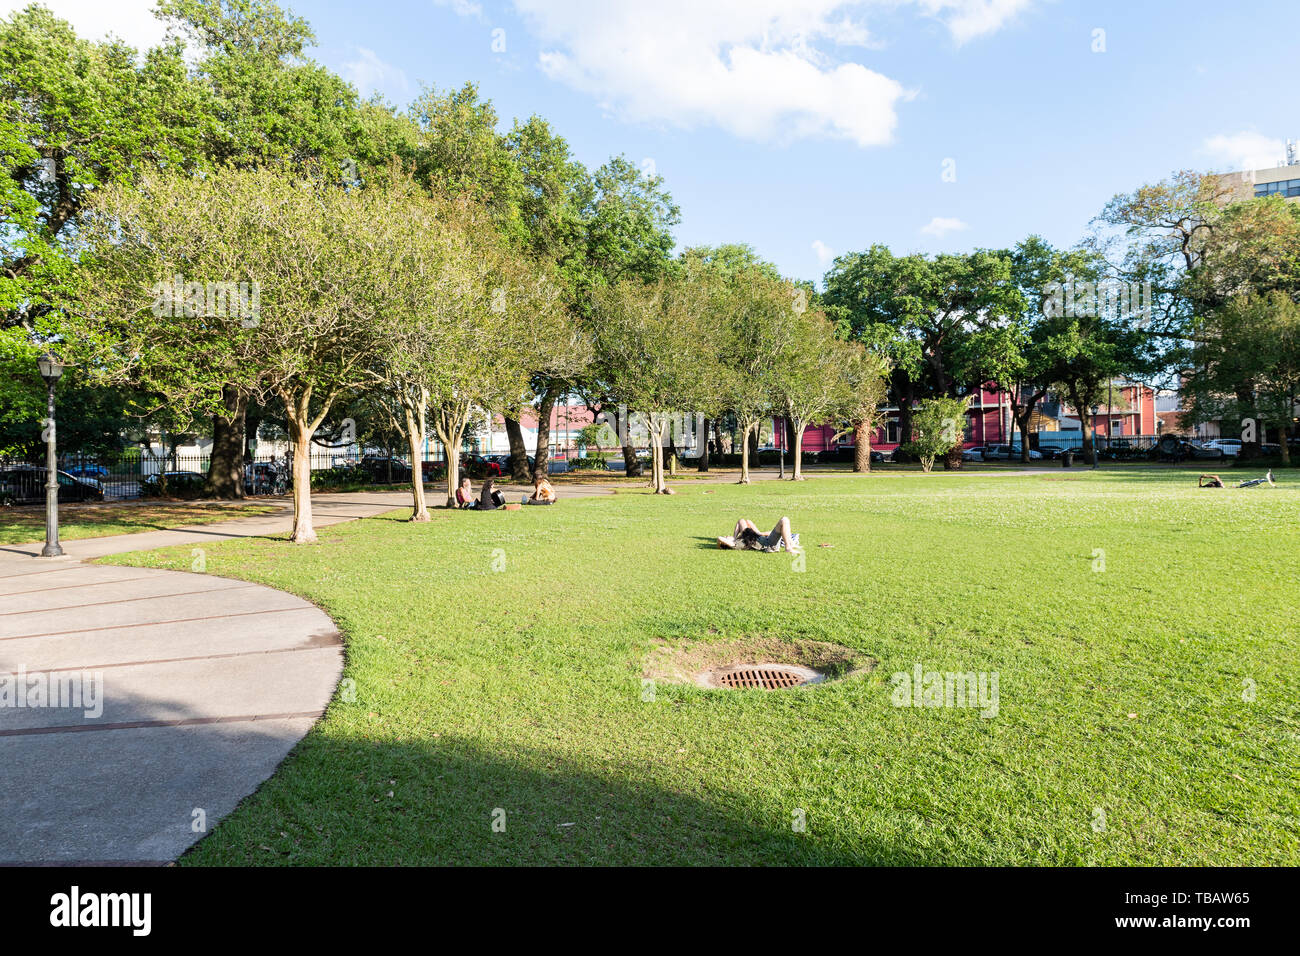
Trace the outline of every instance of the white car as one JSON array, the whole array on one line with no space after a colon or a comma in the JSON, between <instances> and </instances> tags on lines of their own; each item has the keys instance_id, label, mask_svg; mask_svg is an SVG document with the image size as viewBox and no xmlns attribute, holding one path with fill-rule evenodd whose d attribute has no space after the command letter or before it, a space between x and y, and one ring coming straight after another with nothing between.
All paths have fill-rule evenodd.
<instances>
[{"instance_id":1,"label":"white car","mask_svg":"<svg viewBox=\"0 0 1300 956\"><path fill-rule=\"evenodd\" d=\"M1225 457L1234 457L1240 454L1243 443L1240 439L1236 439L1219 438L1205 442L1204 447L1220 449Z\"/></svg>"}]
</instances>

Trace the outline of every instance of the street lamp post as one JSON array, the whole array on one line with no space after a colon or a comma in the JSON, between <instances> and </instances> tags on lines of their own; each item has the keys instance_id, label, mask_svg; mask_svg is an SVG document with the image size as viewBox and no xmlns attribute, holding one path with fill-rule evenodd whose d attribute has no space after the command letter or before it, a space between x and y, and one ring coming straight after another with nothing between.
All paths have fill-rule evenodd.
<instances>
[{"instance_id":1,"label":"street lamp post","mask_svg":"<svg viewBox=\"0 0 1300 956\"><path fill-rule=\"evenodd\" d=\"M1094 404L1091 408L1092 420L1091 424L1092 438L1092 460L1091 465L1094 469L1098 467L1098 463L1099 457L1097 445L1097 420L1099 413L1099 406Z\"/></svg>"},{"instance_id":2,"label":"street lamp post","mask_svg":"<svg viewBox=\"0 0 1300 956\"><path fill-rule=\"evenodd\" d=\"M57 463L55 411L55 387L63 372L63 364L54 353L44 353L37 362L40 373L47 385L47 417L45 433L47 443L46 468L47 472L46 495L46 541L41 553L41 557L61 557L64 553L58 541L58 493L59 489Z\"/></svg>"}]
</instances>

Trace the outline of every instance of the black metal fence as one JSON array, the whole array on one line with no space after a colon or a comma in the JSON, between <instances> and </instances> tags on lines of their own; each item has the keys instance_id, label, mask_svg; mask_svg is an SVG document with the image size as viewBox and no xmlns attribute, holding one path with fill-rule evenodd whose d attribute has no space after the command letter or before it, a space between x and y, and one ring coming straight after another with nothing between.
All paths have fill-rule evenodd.
<instances>
[{"instance_id":1,"label":"black metal fence","mask_svg":"<svg viewBox=\"0 0 1300 956\"><path fill-rule=\"evenodd\" d=\"M65 502L146 498L196 498L202 495L211 463L210 454L182 453L163 455L145 453L143 449L132 449L116 454L59 454L60 500ZM313 489L344 491L373 486L409 484L414 470L410 454L313 449L310 462ZM45 460L0 458L0 504L31 504L45 501ZM293 487L292 451L246 457L243 472L244 492L248 495L276 495L288 493ZM464 453L461 459L462 473L476 480L509 474L509 456ZM446 461L440 446L435 446L419 464L425 483L446 479ZM578 459L569 460L561 447L552 452L549 470L555 474L579 466ZM622 471L622 462L598 459L601 468Z\"/></svg>"},{"instance_id":2,"label":"black metal fence","mask_svg":"<svg viewBox=\"0 0 1300 956\"><path fill-rule=\"evenodd\" d=\"M114 500L155 497L198 497L202 492L212 460L209 454L180 453L160 456L130 450L117 454L60 454L59 459L60 500ZM311 455L312 486L334 490L375 485L406 483L412 479L410 455L366 454L342 454L328 450ZM44 500L46 479L44 460L0 459L0 497L5 503L24 504ZM243 473L244 492L250 495L285 494L292 488L292 454L258 455L246 458ZM439 457L419 463L427 482L446 476L446 462Z\"/></svg>"}]
</instances>

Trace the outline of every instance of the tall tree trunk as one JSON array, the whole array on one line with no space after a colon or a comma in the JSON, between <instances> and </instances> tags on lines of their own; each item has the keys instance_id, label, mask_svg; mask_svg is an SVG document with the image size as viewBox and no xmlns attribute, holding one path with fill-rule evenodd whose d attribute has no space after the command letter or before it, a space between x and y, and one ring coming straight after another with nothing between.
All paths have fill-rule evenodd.
<instances>
[{"instance_id":1,"label":"tall tree trunk","mask_svg":"<svg viewBox=\"0 0 1300 956\"><path fill-rule=\"evenodd\" d=\"M245 438L245 415L248 399L247 393L233 385L225 385L221 391L225 413L213 416L213 441L208 472L204 488L204 496L222 499L241 499L245 496L243 479Z\"/></svg>"},{"instance_id":2,"label":"tall tree trunk","mask_svg":"<svg viewBox=\"0 0 1300 956\"><path fill-rule=\"evenodd\" d=\"M618 422L622 441L621 447L625 468L625 475L631 477L641 477L643 473L641 464L632 441L631 430L632 410L625 408L621 408L621 417L616 412L614 416Z\"/></svg>"},{"instance_id":3,"label":"tall tree trunk","mask_svg":"<svg viewBox=\"0 0 1300 956\"><path fill-rule=\"evenodd\" d=\"M854 440L855 444L853 469L855 473L866 473L871 471L871 432L870 423L864 419L860 419L854 423Z\"/></svg>"},{"instance_id":4,"label":"tall tree trunk","mask_svg":"<svg viewBox=\"0 0 1300 956\"><path fill-rule=\"evenodd\" d=\"M550 386L544 393L538 410L536 446L534 457L533 480L535 482L547 477L549 470L550 419L556 402L559 396L558 386Z\"/></svg>"},{"instance_id":5,"label":"tall tree trunk","mask_svg":"<svg viewBox=\"0 0 1300 956\"><path fill-rule=\"evenodd\" d=\"M650 436L651 450L651 481L652 493L661 494L665 493L667 487L664 474L662 439L662 421L657 414L643 415Z\"/></svg>"},{"instance_id":6,"label":"tall tree trunk","mask_svg":"<svg viewBox=\"0 0 1300 956\"><path fill-rule=\"evenodd\" d=\"M704 418L701 432L702 438L702 445L697 463L697 470L700 472L708 472L710 469L710 434L714 423L708 418Z\"/></svg>"},{"instance_id":7,"label":"tall tree trunk","mask_svg":"<svg viewBox=\"0 0 1300 956\"><path fill-rule=\"evenodd\" d=\"M413 513L410 520L414 522L427 522L431 520L427 507L424 490L423 475L422 449L425 438L425 427L423 409L427 404L427 397L419 413L410 407L404 408L408 441L412 464Z\"/></svg>"},{"instance_id":8,"label":"tall tree trunk","mask_svg":"<svg viewBox=\"0 0 1300 956\"><path fill-rule=\"evenodd\" d=\"M532 482L527 460L527 449L519 419L503 415L510 448L510 478L512 482L519 484L528 484Z\"/></svg>"},{"instance_id":9,"label":"tall tree trunk","mask_svg":"<svg viewBox=\"0 0 1300 956\"><path fill-rule=\"evenodd\" d=\"M1031 463L1029 436L1029 429L1034 406L1030 404L1013 413L1015 422L1019 429L1022 438L1021 461L1025 464Z\"/></svg>"},{"instance_id":10,"label":"tall tree trunk","mask_svg":"<svg viewBox=\"0 0 1300 956\"><path fill-rule=\"evenodd\" d=\"M898 447L894 454L894 461L907 460L911 458L901 447L911 441L913 433L912 421L913 415L914 388L909 377L904 386L898 409Z\"/></svg>"},{"instance_id":11,"label":"tall tree trunk","mask_svg":"<svg viewBox=\"0 0 1300 956\"><path fill-rule=\"evenodd\" d=\"M792 450L793 454L793 467L791 477L792 481L803 481L802 466L802 446L805 429L805 423L801 421L796 423L792 422L787 422L787 436L793 434Z\"/></svg>"},{"instance_id":12,"label":"tall tree trunk","mask_svg":"<svg viewBox=\"0 0 1300 956\"><path fill-rule=\"evenodd\" d=\"M436 409L433 421L435 434L447 450L447 475L446 508L456 508L455 493L460 481L460 462L459 449L469 417L469 406L443 406Z\"/></svg>"},{"instance_id":13,"label":"tall tree trunk","mask_svg":"<svg viewBox=\"0 0 1300 956\"><path fill-rule=\"evenodd\" d=\"M750 423L742 426L740 438L741 449L740 454L741 460L740 464L741 470L739 483L746 484L751 483L750 468L751 445L750 440L751 433L759 427L759 423Z\"/></svg>"},{"instance_id":14,"label":"tall tree trunk","mask_svg":"<svg viewBox=\"0 0 1300 956\"><path fill-rule=\"evenodd\" d=\"M290 436L294 444L293 475L294 519L290 539L293 543L314 543L318 539L313 527L311 496L311 475L310 446L315 427L309 418L310 390L295 399L286 398L285 404Z\"/></svg>"},{"instance_id":15,"label":"tall tree trunk","mask_svg":"<svg viewBox=\"0 0 1300 956\"><path fill-rule=\"evenodd\" d=\"M763 425L762 421L753 421L740 429L740 484L747 486L750 482L749 463L750 455L756 454L751 448L750 439Z\"/></svg>"},{"instance_id":16,"label":"tall tree trunk","mask_svg":"<svg viewBox=\"0 0 1300 956\"><path fill-rule=\"evenodd\" d=\"M1067 391L1071 405L1079 416L1083 435L1083 449L1086 461L1094 468L1097 464L1097 452L1094 439L1094 429L1089 406L1083 404L1083 397L1076 385L1067 386Z\"/></svg>"},{"instance_id":17,"label":"tall tree trunk","mask_svg":"<svg viewBox=\"0 0 1300 956\"><path fill-rule=\"evenodd\" d=\"M760 463L758 458L759 454L759 440L762 424L761 420L752 425L750 430L746 435L746 440L749 444L750 455L754 459L756 468Z\"/></svg>"}]
</instances>

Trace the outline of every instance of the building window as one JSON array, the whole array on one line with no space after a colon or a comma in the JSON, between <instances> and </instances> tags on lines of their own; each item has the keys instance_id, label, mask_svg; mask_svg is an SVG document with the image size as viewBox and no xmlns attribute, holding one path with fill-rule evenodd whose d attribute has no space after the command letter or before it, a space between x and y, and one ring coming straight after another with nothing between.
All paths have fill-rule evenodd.
<instances>
[{"instance_id":1,"label":"building window","mask_svg":"<svg viewBox=\"0 0 1300 956\"><path fill-rule=\"evenodd\" d=\"M1109 436L1119 435L1123 435L1124 431L1124 424L1123 419L1119 418L1111 420Z\"/></svg>"},{"instance_id":2,"label":"building window","mask_svg":"<svg viewBox=\"0 0 1300 956\"><path fill-rule=\"evenodd\" d=\"M1300 197L1300 179L1292 179L1277 182L1256 184L1254 190L1254 194L1256 198L1277 194L1286 197Z\"/></svg>"},{"instance_id":3,"label":"building window","mask_svg":"<svg viewBox=\"0 0 1300 956\"><path fill-rule=\"evenodd\" d=\"M886 421L884 443L889 444L897 444L899 441L899 426L897 418L891 418Z\"/></svg>"}]
</instances>

